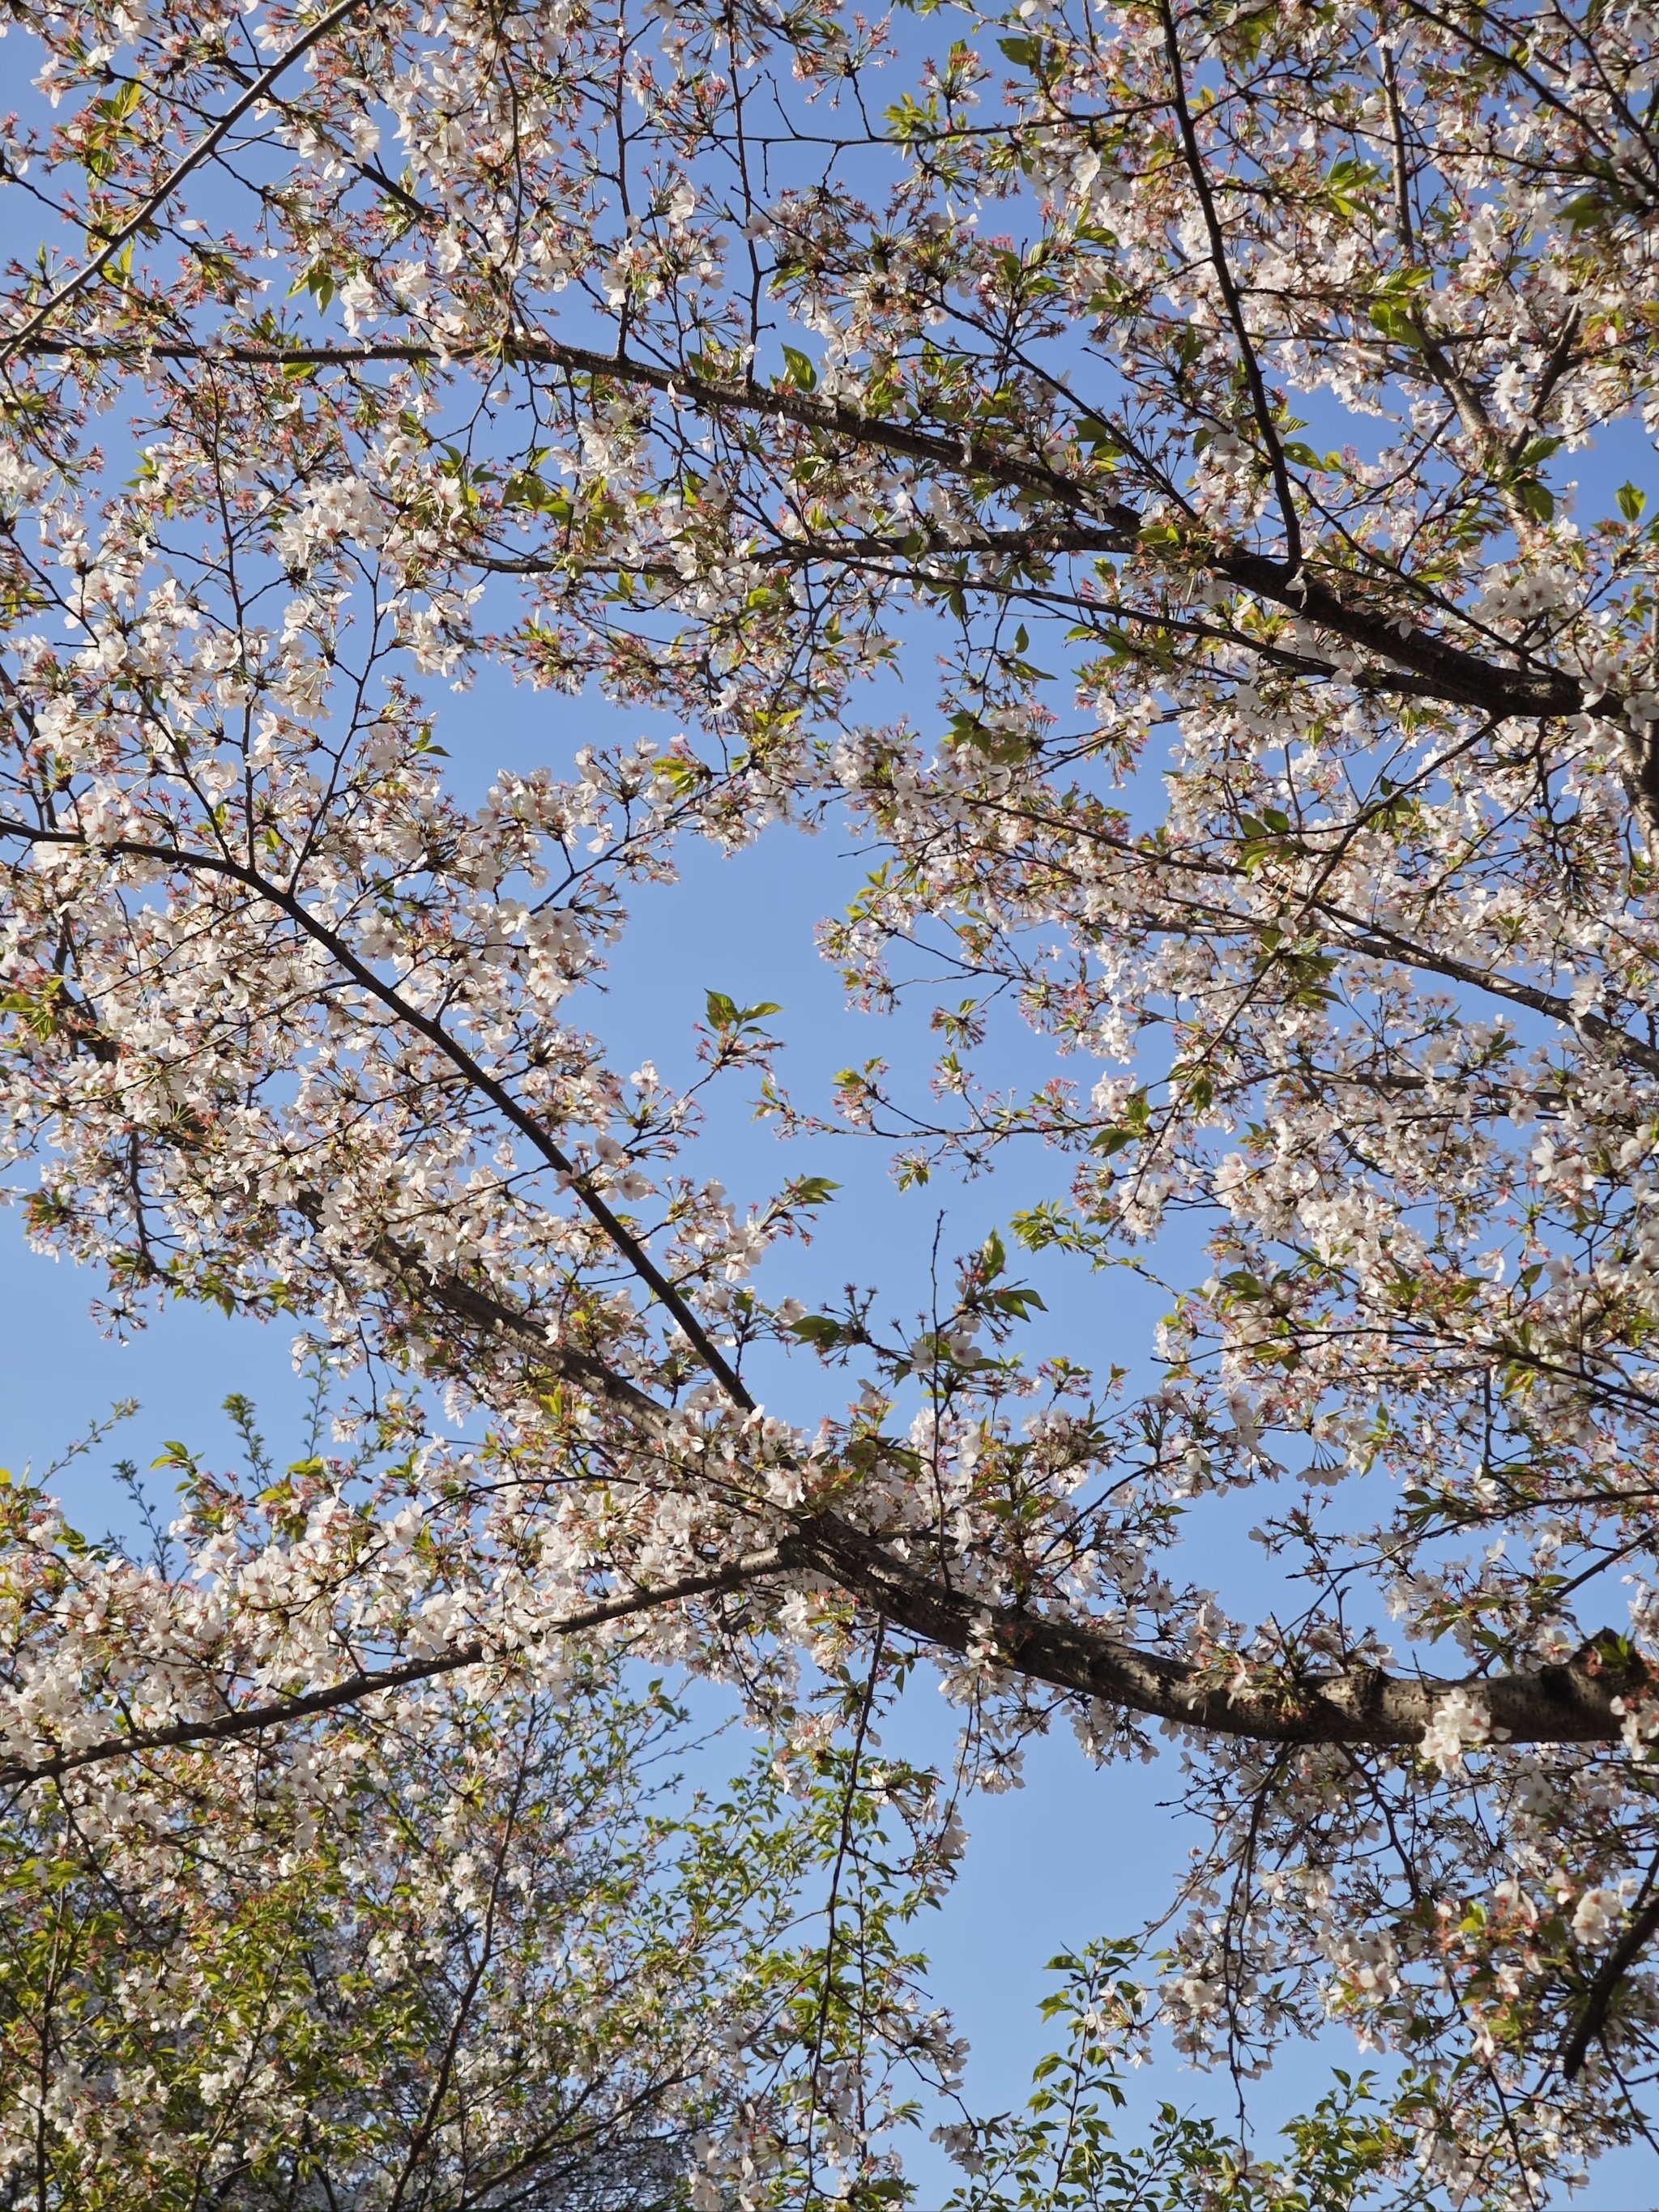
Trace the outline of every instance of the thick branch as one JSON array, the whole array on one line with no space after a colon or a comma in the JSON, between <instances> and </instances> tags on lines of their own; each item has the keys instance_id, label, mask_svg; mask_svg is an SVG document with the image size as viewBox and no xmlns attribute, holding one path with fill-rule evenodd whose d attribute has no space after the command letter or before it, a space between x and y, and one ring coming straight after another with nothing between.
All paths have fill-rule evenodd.
<instances>
[{"instance_id":1,"label":"thick branch","mask_svg":"<svg viewBox=\"0 0 1659 2212\"><path fill-rule=\"evenodd\" d=\"M1305 1675L1279 1669L1237 1670L1224 1681L1189 1662L1135 1647L1084 1620L990 1605L957 1579L964 1563L951 1552L919 1564L913 1539L899 1544L866 1534L836 1515L809 1516L770 1548L657 1590L620 1598L555 1625L562 1634L782 1573L823 1578L877 1617L927 1645L962 1654L988 1651L997 1667L1132 1714L1208 1733L1266 1741L1400 1748L1419 1744L1449 1698L1482 1709L1492 1742L1616 1742L1622 1731L1619 1699L1648 1681L1640 1662L1625 1673L1577 1662L1517 1674L1443 1679L1390 1677L1373 1668ZM446 1653L373 1673L359 1673L307 1696L106 1740L37 1761L0 1766L0 1781L27 1782L134 1753L234 1737L324 1712L482 1662L484 1646L476 1640ZM605 1399L651 1450L678 1458L689 1441L678 1419L596 1358L548 1346L532 1319L487 1289L427 1269L416 1255L386 1243L383 1250L422 1297L457 1316L515 1336L536 1362ZM97 849L220 872L270 898L315 936L391 1009L442 1047L463 1074L520 1125L526 1117L442 1029L411 1011L312 917L299 902L232 861L125 839ZM0 833L58 843L84 843L74 834L0 822ZM550 1141L532 1124L544 1157Z\"/></svg>"},{"instance_id":2,"label":"thick branch","mask_svg":"<svg viewBox=\"0 0 1659 2212\"><path fill-rule=\"evenodd\" d=\"M386 1692L416 1686L485 1662L490 1655L482 1641L475 1639L432 1656L378 1670L360 1670L325 1688L300 1696L229 1710L208 1720L183 1722L154 1729L133 1730L42 1758L0 1761L0 1788L54 1779L84 1767L145 1753L234 1740L317 1717ZM546 1636L568 1636L696 1597L731 1591L779 1569L776 1548L732 1562L726 1566L599 1604L549 1625Z\"/></svg>"},{"instance_id":3,"label":"thick branch","mask_svg":"<svg viewBox=\"0 0 1659 2212\"><path fill-rule=\"evenodd\" d=\"M1553 669L1533 671L1501 667L1391 613L1355 605L1341 599L1310 562L1298 575L1284 562L1245 549L1219 547L1211 565L1234 583L1382 658L1434 679L1439 696L1449 703L1474 707L1499 719L1567 716L1585 711L1586 691L1576 678ZM1620 702L1610 694L1602 696L1596 711L1613 720L1621 713Z\"/></svg>"},{"instance_id":4,"label":"thick branch","mask_svg":"<svg viewBox=\"0 0 1659 2212\"><path fill-rule=\"evenodd\" d=\"M538 336L515 335L447 350L422 342L383 341L356 346L210 344L161 341L122 346L88 345L71 340L43 339L29 349L38 353L137 364L144 359L284 368L311 365L350 368L385 364L416 366L478 363L489 369L520 363L561 369L569 374L649 388L710 418L732 414L771 417L893 453L951 473L981 477L991 483L1040 494L1074 511L1103 517L1113 528L1109 550L1131 550L1140 515L1114 499L1099 500L1090 488L1042 462L1012 455L965 432L955 437L864 412L848 403L819 398L792 386L773 386L712 380L620 352L611 353Z\"/></svg>"},{"instance_id":5,"label":"thick branch","mask_svg":"<svg viewBox=\"0 0 1659 2212\"><path fill-rule=\"evenodd\" d=\"M1565 2079L1570 2082L1577 2079L1585 2063L1591 2042L1602 2037L1611 2007L1621 1983L1659 1928L1659 1898L1654 1898L1635 1913L1625 1932L1608 1954L1592 1982L1575 2025L1560 2051L1560 2067Z\"/></svg>"},{"instance_id":6,"label":"thick branch","mask_svg":"<svg viewBox=\"0 0 1659 2212\"><path fill-rule=\"evenodd\" d=\"M208 345L189 343L90 347L70 340L41 339L33 351L118 362L152 359L253 367L411 365L518 362L653 389L713 420L732 414L775 418L893 453L940 471L1045 497L1096 523L1060 538L1046 525L1030 533L1030 550L1133 553L1141 519L1137 511L1044 463L1014 456L970 435L958 437L866 414L847 403L824 400L791 386L766 387L706 379L621 353L610 354L539 337L520 337L447 353L426 343L389 341L355 346ZM1498 666L1487 653L1468 650L1390 611L1352 604L1311 558L1297 562L1225 543L1191 548L1194 563L1423 679L1431 695L1447 704L1473 707L1498 720L1569 716L1588 711L1586 686L1564 671ZM1613 694L1599 694L1595 711L1613 721L1622 715L1622 701ZM1659 823L1659 767L1656 767L1653 818ZM1016 550L1011 532L996 550Z\"/></svg>"},{"instance_id":7,"label":"thick branch","mask_svg":"<svg viewBox=\"0 0 1659 2212\"><path fill-rule=\"evenodd\" d=\"M922 1564L909 1544L873 1536L833 1513L805 1516L776 1542L719 1568L605 1602L552 1625L547 1633L561 1636L784 1575L843 1590L859 1607L926 1646L963 1655L988 1652L995 1667L1132 1714L1209 1734L1260 1741L1401 1749L1420 1743L1440 1708L1452 1698L1485 1710L1494 1748L1507 1743L1616 1743L1623 1729L1619 1702L1645 1686L1648 1671L1639 1661L1620 1672L1590 1653L1523 1674L1401 1678L1369 1668L1299 1675L1266 1668L1222 1682L1193 1663L1138 1648L1086 1621L990 1604L957 1579L963 1562L950 1553ZM128 1733L38 1761L0 1764L0 1784L33 1782L136 1753L235 1738L309 1717L483 1662L485 1647L476 1639L448 1651L380 1670L359 1672L318 1692L155 1730ZM548 1345L532 1321L489 1291L425 1267L411 1255L391 1248L383 1252L434 1305L518 1338L538 1365L603 1397L649 1449L671 1458L685 1450L686 1437L668 1411L587 1354L568 1355Z\"/></svg>"},{"instance_id":8,"label":"thick branch","mask_svg":"<svg viewBox=\"0 0 1659 2212\"><path fill-rule=\"evenodd\" d=\"M814 1571L876 1616L927 1645L964 1654L988 1647L1007 1671L1103 1701L1117 1710L1211 1733L1260 1741L1401 1748L1420 1742L1440 1707L1453 1697L1474 1702L1488 1714L1493 1742L1617 1742L1624 1720L1615 1704L1647 1681L1641 1662L1620 1674L1592 1652L1528 1674L1445 1679L1391 1677L1372 1668L1297 1677L1264 1668L1246 1681L1216 1682L1188 1662L1140 1650L1086 1622L994 1607L953 1578L963 1563L954 1556L921 1565L908 1547L859 1530L838 1515L805 1518L776 1547L775 1572ZM486 1328L520 1337L532 1358L568 1376L564 1356L547 1346L532 1322L490 1291L422 1269L420 1287L434 1302ZM654 1446L683 1450L684 1436L669 1437L669 1415L630 1382L610 1376L600 1363L581 1354L581 1376Z\"/></svg>"},{"instance_id":9,"label":"thick branch","mask_svg":"<svg viewBox=\"0 0 1659 2212\"><path fill-rule=\"evenodd\" d=\"M1405 1748L1421 1741L1441 1705L1464 1697L1486 1709L1495 1742L1616 1742L1623 1724L1614 1702L1645 1680L1644 1669L1628 1676L1575 1662L1526 1674L1447 1679L1391 1677L1374 1668L1300 1677L1266 1668L1247 1682L1217 1683L1188 1662L1139 1650L1084 1623L986 1606L982 1599L902 1559L891 1545L828 1516L804 1526L800 1541L815 1563L872 1611L926 1643L962 1652L989 1646L999 1666L1056 1687L1096 1698L1119 1710L1209 1733L1267 1741Z\"/></svg>"},{"instance_id":10,"label":"thick branch","mask_svg":"<svg viewBox=\"0 0 1659 2212\"><path fill-rule=\"evenodd\" d=\"M1383 925L1352 914L1330 901L1316 897L1310 905L1337 924L1346 933L1341 942L1368 956L1439 975L1517 1004L1551 1018L1649 1075L1659 1075L1659 1048L1635 1037L1601 1014L1577 1009L1566 997L1430 949Z\"/></svg>"},{"instance_id":11,"label":"thick branch","mask_svg":"<svg viewBox=\"0 0 1659 2212\"><path fill-rule=\"evenodd\" d=\"M1625 1674L1574 1663L1516 1675L1401 1679L1369 1668L1297 1678L1267 1669L1248 1682L1215 1683L1193 1664L1134 1648L1090 1625L988 1604L942 1574L914 1566L895 1546L828 1515L806 1518L777 1544L652 1591L635 1591L550 1624L547 1634L565 1636L703 1595L732 1591L783 1574L815 1576L846 1591L860 1606L925 1644L963 1654L988 1652L995 1667L1134 1714L1213 1735L1280 1743L1406 1748L1420 1742L1441 1705L1454 1696L1485 1708L1493 1743L1616 1742L1623 1723L1614 1703L1646 1680L1644 1668ZM212 1718L120 1734L40 1759L0 1762L0 1786L21 1786L143 1753L241 1739L483 1663L489 1654L479 1639L386 1669L360 1671L307 1695L230 1710Z\"/></svg>"},{"instance_id":12,"label":"thick branch","mask_svg":"<svg viewBox=\"0 0 1659 2212\"><path fill-rule=\"evenodd\" d=\"M1183 62L1173 9L1164 0L1160 10L1165 53L1170 76L1172 103L1188 175L1199 201L1210 249L1210 258L1239 350L1258 429L1266 449L1285 532L1289 567L1293 570L1301 568L1301 534L1294 493L1283 447L1236 280L1233 276L1217 207L1186 94Z\"/></svg>"}]
</instances>

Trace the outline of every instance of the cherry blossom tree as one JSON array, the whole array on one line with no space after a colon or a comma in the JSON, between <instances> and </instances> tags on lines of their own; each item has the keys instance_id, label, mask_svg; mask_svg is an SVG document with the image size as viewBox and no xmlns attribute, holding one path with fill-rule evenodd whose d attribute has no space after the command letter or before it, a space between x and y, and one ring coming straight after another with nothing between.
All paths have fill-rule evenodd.
<instances>
[{"instance_id":1,"label":"cherry blossom tree","mask_svg":"<svg viewBox=\"0 0 1659 2212\"><path fill-rule=\"evenodd\" d=\"M39 103L8 127L6 202L30 238L3 311L5 1140L33 1240L99 1270L118 1326L179 1295L297 1323L380 1421L441 1392L483 1444L416 1452L410 1500L327 1504L328 1603L295 1588L171 1653L173 1583L129 1632L148 1668L106 1698L95 1607L8 1691L5 1775L26 1791L283 1729L349 1746L360 1707L464 1674L511 1700L561 1638L613 1636L728 1678L803 1756L832 1735L860 1775L872 1711L930 1654L968 1713L968 1770L1008 1780L1024 1735L1065 1714L1103 1763L1173 1735L1212 1839L1179 1890L1160 2004L1183 2048L1246 2071L1333 2015L1418 2067L1416 2156L1448 2188L1535 2190L1599 2148L1644 2134L1659 2039L1654 1482L1659 614L1641 475L1651 424L1659 64L1644 5L963 3L898 12L580 0L250 10L9 1ZM878 860L823 939L861 1004L931 1021L938 1057L919 1095L872 1057L822 1100L786 1089L769 1008L711 994L695 1080L614 1066L585 1009L635 886L672 881L686 850L848 823ZM885 1142L908 1182L1040 1152L1052 1194L982 1236L916 1328L793 1291L798 1243L834 1187L814 1175L736 1202L696 1163L708 1101L752 1093L781 1131ZM427 696L489 667L674 727L461 790L439 739L467 714ZM1137 1368L1104 1372L1009 1271L1015 1243L1080 1270L1180 1253L1188 1215L1205 1245ZM1179 1539L1259 1492L1263 1572L1230 1593L1192 1582ZM870 2179L860 2092L842 2085L831 2164ZM918 1784L911 1809L923 1870L955 1849L953 1817Z\"/></svg>"},{"instance_id":2,"label":"cherry blossom tree","mask_svg":"<svg viewBox=\"0 0 1659 2212\"><path fill-rule=\"evenodd\" d=\"M832 1749L804 1776L763 1744L720 1795L708 1789L710 1727L630 1664L628 1644L565 1635L515 1671L429 1667L418 1693L327 1701L310 1725L135 1744L132 1756L9 1793L0 1836L0 2203L131 2212L152 2205L562 2208L584 2212L723 2203L758 2145L769 2177L787 2170L851 2068L870 2117L901 2080L943 2085L960 2058L940 2014L919 2004L915 1958L896 1942L927 1890L881 1877L884 1809L920 1783L895 1765L884 1798L847 1779ZM378 1470L304 1461L279 1475L238 1401L252 1454L244 1474L216 1475L181 1450L185 1511L146 1559L78 1534L40 1488L7 1478L0 1589L15 1729L91 1745L142 1711L198 1705L238 1662L291 1680L333 1615L363 1645L394 1589L416 1603L397 1640L431 1645L444 1602L432 1535L403 1459ZM833 1864L851 1912L840 1947L814 1938L814 1875Z\"/></svg>"}]
</instances>

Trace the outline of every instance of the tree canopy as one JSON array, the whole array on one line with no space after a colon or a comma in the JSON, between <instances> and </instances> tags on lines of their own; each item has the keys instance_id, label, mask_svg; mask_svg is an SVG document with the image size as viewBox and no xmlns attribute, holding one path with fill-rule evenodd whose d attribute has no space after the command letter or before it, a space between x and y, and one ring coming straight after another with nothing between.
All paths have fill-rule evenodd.
<instances>
[{"instance_id":1,"label":"tree canopy","mask_svg":"<svg viewBox=\"0 0 1659 2212\"><path fill-rule=\"evenodd\" d=\"M1644 519L1655 398L1659 61L1645 4L1041 0L856 10L762 0L337 0L329 8L7 3L35 88L3 145L9 270L0 336L0 589L4 597L1 1136L33 1239L95 1270L117 1326L179 1296L292 1324L360 1397L247 1572L210 1546L191 1607L171 1573L124 1577L119 1605L28 1596L0 1712L6 1786L80 1808L152 1757L236 1762L285 1736L349 1763L366 1710L530 1715L567 1647L708 1670L803 1753L836 1743L857 1783L870 1712L923 1658L969 1710L969 1770L1006 1776L1022 1736L1063 1713L1102 1763L1175 1736L1212 1841L1182 1887L1158 2002L1183 2049L1248 2069L1333 2015L1416 2068L1419 2157L1447 2187L1535 2192L1565 2163L1641 2134L1659 2051L1655 1317L1659 1316L1659 540ZM932 1079L913 1087L874 1055L818 1099L786 1087L779 1009L709 993L695 1075L612 1060L591 990L639 886L672 883L689 853L830 826L872 860L822 941L861 1004L932 1023ZM827 1176L729 1195L696 1152L714 1091L752 1097L776 1129L886 1146L902 1180L971 1172L986 1202L966 1255L917 1327L791 1287ZM469 711L434 694L490 668L678 732L586 745L469 794L444 746ZM1081 1345L1018 1274L1022 1248L1065 1267L1178 1264L1166 1317L1127 1365ZM1262 1565L1215 1590L1184 1570L1182 1535L1256 1493ZM924 1776L890 1781L927 1876L954 1848L948 1802ZM1000 1163L1046 1158L1049 1194L988 1229ZM836 2157L872 2187L857 2107L847 2091ZM471 1441L443 1443L419 1410L443 1395Z\"/></svg>"}]
</instances>

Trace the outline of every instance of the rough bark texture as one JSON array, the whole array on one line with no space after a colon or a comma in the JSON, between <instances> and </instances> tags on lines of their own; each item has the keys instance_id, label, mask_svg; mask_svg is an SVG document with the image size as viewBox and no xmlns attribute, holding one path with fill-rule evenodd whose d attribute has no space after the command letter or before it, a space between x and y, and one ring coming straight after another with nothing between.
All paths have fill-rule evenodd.
<instances>
[{"instance_id":1,"label":"rough bark texture","mask_svg":"<svg viewBox=\"0 0 1659 2212\"><path fill-rule=\"evenodd\" d=\"M1421 1741L1442 1705L1459 1694L1481 1703L1491 1717L1493 1740L1517 1743L1615 1741L1621 1733L1620 1701L1643 1686L1644 1672L1617 1673L1592 1650L1532 1673L1451 1678L1395 1677L1376 1669L1297 1677L1266 1670L1237 1684L1214 1682L1189 1664L1133 1647L1080 1624L984 1605L981 1600L900 1560L891 1547L834 1520L810 1523L796 1540L801 1551L860 1602L924 1642L960 1651L989 1645L1009 1670L1135 1714L1214 1733L1269 1741L1407 1747Z\"/></svg>"}]
</instances>

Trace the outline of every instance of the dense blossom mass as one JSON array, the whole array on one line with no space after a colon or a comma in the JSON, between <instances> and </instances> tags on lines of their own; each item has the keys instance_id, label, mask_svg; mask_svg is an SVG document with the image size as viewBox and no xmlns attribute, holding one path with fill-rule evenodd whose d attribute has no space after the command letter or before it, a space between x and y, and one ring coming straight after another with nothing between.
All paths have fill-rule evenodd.
<instances>
[{"instance_id":1,"label":"dense blossom mass","mask_svg":"<svg viewBox=\"0 0 1659 2212\"><path fill-rule=\"evenodd\" d=\"M590 1757L562 1687L616 1648L732 1683L795 1769L844 1790L836 1884L879 1814L926 1893L960 1848L952 1795L872 1763L871 1721L921 1653L968 1712L965 1772L1011 1780L1023 1735L1064 1715L1102 1763L1174 1736L1210 1837L1174 1903L1157 2005L1184 2051L1248 2071L1329 2018L1411 2062L1401 2154L1431 2185L1534 2203L1552 2176L1638 2135L1659 2056L1659 1583L1651 1532L1659 1464L1659 538L1644 518L1659 319L1659 24L1645 0L1023 0L860 13L777 0L336 0L331 7L9 0L0 422L2 1138L32 1239L96 1271L118 1325L183 1295L293 1324L352 1396L337 1439L256 1528L247 1498L149 1574L73 1548L37 1500L7 1586L2 1771L30 1818L114 1838L130 1883L178 1868L121 1830L174 1788L229 1837L260 1834L264 1762L392 1790L392 1711L427 1761ZM710 995L695 1082L611 1060L588 992L641 885L672 883L687 853L831 826L872 865L822 940L861 1004L932 1022L932 1086L868 1060L820 1100L787 1090L771 1008ZM819 1176L734 1198L698 1162L709 1101L730 1093L788 1133L888 1144L903 1180L1048 1159L1050 1191L975 1248L915 1328L796 1294L799 1240L834 1189ZM860 1983L851 1887L833 1888L817 1996L798 2001L806 2101L738 2097L711 2136L696 2203L894 2190L884 2067L951 2063L894 1955ZM653 728L470 788L449 760L482 671L613 704ZM1079 1272L1208 1242L1135 1364L1108 1373L1016 1278L1020 1245ZM1255 1492L1263 1565L1234 1590L1194 1585L1181 1538ZM422 1425L444 1394L466 1445Z\"/></svg>"},{"instance_id":2,"label":"dense blossom mass","mask_svg":"<svg viewBox=\"0 0 1659 2212\"><path fill-rule=\"evenodd\" d=\"M267 2212L297 2203L600 2207L656 2201L682 2171L711 2182L741 2138L756 2057L790 2045L789 2004L799 1997L792 1899L811 1861L822 1817L778 1820L778 1784L759 1773L723 1805L677 1802L672 1759L687 1747L688 1721L659 1692L623 1688L617 1655L574 1651L530 1684L449 1683L416 1705L343 1708L325 1742L290 1732L125 1761L74 1793L33 1790L0 1829L6 1989L0 2002L0 2164L6 2198L118 2211L208 2199ZM15 1487L3 1497L8 1563L0 1606L31 1677L15 1721L71 1738L118 1723L122 1696L158 1704L187 1656L198 1665L229 1628L315 1604L343 1543L337 1492L303 1478L266 1483L263 1509L219 1480L196 1479L186 1517L201 1587L181 1577L164 1598L129 1561L92 1559L39 1499ZM109 1668L102 1696L51 1711L61 1644L133 1635L142 1622L150 1638L148 1674ZM382 1540L379 1593L431 1582L408 1573L412 1515Z\"/></svg>"}]
</instances>

